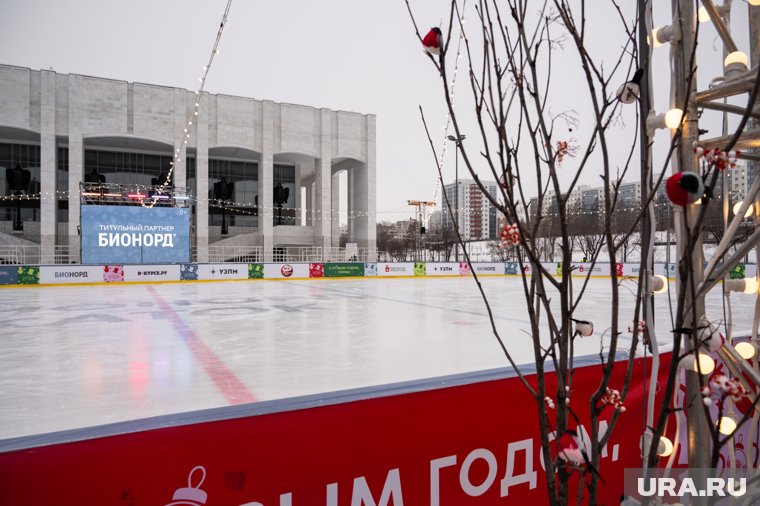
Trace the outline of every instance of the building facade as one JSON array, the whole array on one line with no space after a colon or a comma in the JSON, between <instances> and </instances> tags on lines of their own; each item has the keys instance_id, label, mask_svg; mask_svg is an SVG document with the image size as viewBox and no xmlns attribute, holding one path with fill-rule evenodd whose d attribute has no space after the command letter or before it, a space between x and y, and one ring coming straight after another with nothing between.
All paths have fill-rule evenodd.
<instances>
[{"instance_id":1,"label":"building facade","mask_svg":"<svg viewBox=\"0 0 760 506\"><path fill-rule=\"evenodd\" d=\"M148 185L169 171L173 187L187 187L193 199L193 244L198 262L208 261L209 246L260 246L264 261L272 261L273 251L285 247L337 247L339 243L340 172L347 172L348 240L372 251L376 245L376 116L240 97L193 92L183 89L0 65L0 168L20 167L31 172L32 180L22 193L30 199L15 200L4 170L0 172L2 203L0 214L0 244L39 244L43 253L66 246L71 261L79 261L80 183L91 173L102 176L108 183ZM273 189L279 184L290 190L288 200L279 207L273 200ZM232 186L225 201L214 194L214 184L224 180ZM186 144L183 131L198 101L199 109ZM10 223L20 210L24 231L14 231ZM179 149L180 160L172 166L173 154ZM229 224L223 236L222 220Z\"/></svg>"},{"instance_id":2,"label":"building facade","mask_svg":"<svg viewBox=\"0 0 760 506\"><path fill-rule=\"evenodd\" d=\"M462 236L463 240L481 240L494 239L498 237L497 226L497 214L496 209L481 191L477 183L471 179L460 179L455 183L444 185L444 191L453 210L458 200L459 212L454 213L457 217L458 227ZM444 200L441 200L443 229L452 228L452 221ZM499 195L496 181L480 181L486 189L493 196ZM457 199L457 189L459 194Z\"/></svg>"}]
</instances>

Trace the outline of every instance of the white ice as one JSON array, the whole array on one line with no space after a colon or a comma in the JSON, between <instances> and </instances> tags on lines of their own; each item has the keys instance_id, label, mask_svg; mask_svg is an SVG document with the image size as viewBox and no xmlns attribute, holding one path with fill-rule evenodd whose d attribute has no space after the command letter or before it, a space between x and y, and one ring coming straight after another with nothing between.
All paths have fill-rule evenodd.
<instances>
[{"instance_id":1,"label":"white ice","mask_svg":"<svg viewBox=\"0 0 760 506\"><path fill-rule=\"evenodd\" d=\"M0 311L4 319L0 359L0 439L222 406L240 402L276 399L502 367L508 365L491 331L484 305L472 278L255 281L145 285L9 288L0 289ZM482 278L494 312L497 327L518 364L531 363L533 354L521 283L518 277ZM609 280L593 279L575 316L595 322L595 336L576 340L576 355L597 354L610 312ZM751 326L754 298L740 295L731 296L735 328L745 331ZM671 328L666 295L657 295L658 340L667 346ZM621 319L624 332L632 316L634 283L626 280L621 291ZM724 320L720 288L708 295L708 317L714 321ZM630 334L620 336L624 344Z\"/></svg>"}]
</instances>

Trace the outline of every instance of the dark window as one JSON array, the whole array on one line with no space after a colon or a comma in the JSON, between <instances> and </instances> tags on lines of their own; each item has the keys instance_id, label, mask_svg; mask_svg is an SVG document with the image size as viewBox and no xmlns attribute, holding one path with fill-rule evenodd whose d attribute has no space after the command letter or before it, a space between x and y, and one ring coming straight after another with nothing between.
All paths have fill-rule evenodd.
<instances>
[{"instance_id":1,"label":"dark window","mask_svg":"<svg viewBox=\"0 0 760 506\"><path fill-rule=\"evenodd\" d=\"M40 167L40 146L27 144L10 144L0 143L0 181L2 181L2 195L9 196L19 192L24 195L39 195ZM22 221L40 221L40 202L39 198L18 200L5 197L0 208L0 218L4 221L12 221L16 213L20 209ZM6 169L14 169L18 166L29 172L29 183L26 187L19 190L13 190L7 176Z\"/></svg>"},{"instance_id":2,"label":"dark window","mask_svg":"<svg viewBox=\"0 0 760 506\"><path fill-rule=\"evenodd\" d=\"M218 195L214 195L214 184L223 180L233 186L228 200L224 202L224 208L228 225L254 227L258 226L256 207L258 196L258 163L253 161L209 159L208 166L209 196L209 226L220 226L222 222L222 204Z\"/></svg>"},{"instance_id":3,"label":"dark window","mask_svg":"<svg viewBox=\"0 0 760 506\"><path fill-rule=\"evenodd\" d=\"M96 150L89 149L85 151L84 174L89 174L94 171L105 177L107 183L130 184L145 186L152 186L152 179L157 178L163 173L168 174L172 168L173 157L169 154L165 155Z\"/></svg>"}]
</instances>

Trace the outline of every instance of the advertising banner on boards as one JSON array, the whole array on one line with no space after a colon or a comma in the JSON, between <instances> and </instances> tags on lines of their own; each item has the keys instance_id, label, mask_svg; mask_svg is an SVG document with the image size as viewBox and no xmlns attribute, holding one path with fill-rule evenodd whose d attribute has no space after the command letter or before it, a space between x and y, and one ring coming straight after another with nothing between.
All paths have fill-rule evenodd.
<instances>
[{"instance_id":1,"label":"advertising banner on boards","mask_svg":"<svg viewBox=\"0 0 760 506\"><path fill-rule=\"evenodd\" d=\"M172 264L163 264L161 265L124 265L123 269L125 282L156 281L180 281L180 265Z\"/></svg>"},{"instance_id":2,"label":"advertising banner on boards","mask_svg":"<svg viewBox=\"0 0 760 506\"><path fill-rule=\"evenodd\" d=\"M82 264L135 264L188 263L190 259L190 208L128 206L84 205L81 209L81 230Z\"/></svg>"},{"instance_id":3,"label":"advertising banner on boards","mask_svg":"<svg viewBox=\"0 0 760 506\"><path fill-rule=\"evenodd\" d=\"M437 263L429 262L424 265L426 269L425 274L427 276L448 276L459 275L459 263Z\"/></svg>"},{"instance_id":4,"label":"advertising banner on boards","mask_svg":"<svg viewBox=\"0 0 760 506\"><path fill-rule=\"evenodd\" d=\"M364 272L365 268L363 263L324 263L324 277L364 277Z\"/></svg>"},{"instance_id":5,"label":"advertising banner on boards","mask_svg":"<svg viewBox=\"0 0 760 506\"><path fill-rule=\"evenodd\" d=\"M305 278L309 278L309 263L293 263L271 264L264 264L264 279L284 279Z\"/></svg>"},{"instance_id":6,"label":"advertising banner on boards","mask_svg":"<svg viewBox=\"0 0 760 506\"><path fill-rule=\"evenodd\" d=\"M48 266L40 266L40 284L85 283L91 283L104 282L104 267L99 265L52 265Z\"/></svg>"},{"instance_id":7,"label":"advertising banner on boards","mask_svg":"<svg viewBox=\"0 0 760 506\"><path fill-rule=\"evenodd\" d=\"M481 275L497 275L495 274L503 275L505 272L505 265L504 261L499 263L472 263L472 269L476 274Z\"/></svg>"},{"instance_id":8,"label":"advertising banner on boards","mask_svg":"<svg viewBox=\"0 0 760 506\"><path fill-rule=\"evenodd\" d=\"M414 263L379 263L377 265L377 276L414 276Z\"/></svg>"},{"instance_id":9,"label":"advertising banner on boards","mask_svg":"<svg viewBox=\"0 0 760 506\"><path fill-rule=\"evenodd\" d=\"M308 409L272 409L264 414L246 415L235 405L234 418L159 428L61 444L46 443L41 447L0 453L0 504L19 505L69 504L74 497L78 506L98 506L120 502L127 504L215 506L323 504L329 506L356 504L458 505L547 504L546 473L540 443L538 415L535 409L518 409L536 402L519 378L505 375L488 380L433 387L410 393L395 393L392 386L383 386L383 394L345 402L316 402ZM644 381L634 381L625 399L626 413L621 415L601 455L599 471L605 478L599 489L599 504L618 504L625 469L640 465L641 420L645 398ZM597 364L575 368L573 398L588 399L597 387L601 373ZM585 442L591 436L586 410L579 410L579 435ZM621 365L613 369L610 386L622 386L626 369ZM635 359L633 377L643 376L648 359ZM613 411L611 407L601 412L600 431L604 434ZM546 373L547 392L556 391L556 376ZM575 471L570 481L573 492L582 486Z\"/></svg>"},{"instance_id":10,"label":"advertising banner on boards","mask_svg":"<svg viewBox=\"0 0 760 506\"><path fill-rule=\"evenodd\" d=\"M18 275L18 267L14 265L0 265L0 284L5 285L14 285L19 284Z\"/></svg>"},{"instance_id":11,"label":"advertising banner on boards","mask_svg":"<svg viewBox=\"0 0 760 506\"><path fill-rule=\"evenodd\" d=\"M198 279L203 280L243 279L248 279L249 274L248 269L248 264L234 263L225 263L221 264L198 264Z\"/></svg>"},{"instance_id":12,"label":"advertising banner on boards","mask_svg":"<svg viewBox=\"0 0 760 506\"><path fill-rule=\"evenodd\" d=\"M609 276L610 273L609 268L609 263L597 263L593 264L589 262L585 262L583 263L573 263L572 266L573 270L571 275L576 276Z\"/></svg>"}]
</instances>

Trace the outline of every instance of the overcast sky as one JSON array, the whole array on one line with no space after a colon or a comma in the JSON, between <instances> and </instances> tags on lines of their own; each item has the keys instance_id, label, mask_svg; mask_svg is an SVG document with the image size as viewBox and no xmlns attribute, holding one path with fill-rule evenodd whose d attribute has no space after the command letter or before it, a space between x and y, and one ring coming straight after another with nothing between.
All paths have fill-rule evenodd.
<instances>
[{"instance_id":1,"label":"overcast sky","mask_svg":"<svg viewBox=\"0 0 760 506\"><path fill-rule=\"evenodd\" d=\"M395 220L411 215L406 199L433 199L436 175L434 161L422 127L417 106L423 106L438 149L446 117L439 78L417 41L403 0L284 0L272 2L235 0L206 87L206 91L377 115L377 220ZM227 0L133 0L126 2L103 0L0 0L0 63L125 80L194 89L213 42ZM700 89L720 72L721 48L713 27L706 27L701 39L700 63L706 62L707 71L700 70ZM447 20L447 3L441 0L411 1L422 31ZM746 51L746 4L735 0L733 12L739 46ZM656 2L655 25L669 24L669 2ZM655 56L656 72L667 73L667 47ZM595 10L589 13L589 24L613 25ZM453 179L454 168L453 149L445 162L447 179ZM662 76L666 83L660 86L658 101L667 103L668 76ZM568 107L575 107L573 83L566 83ZM598 178L590 173L587 183L598 187ZM633 10L633 0L622 1ZM464 90L464 79L458 89Z\"/></svg>"}]
</instances>

